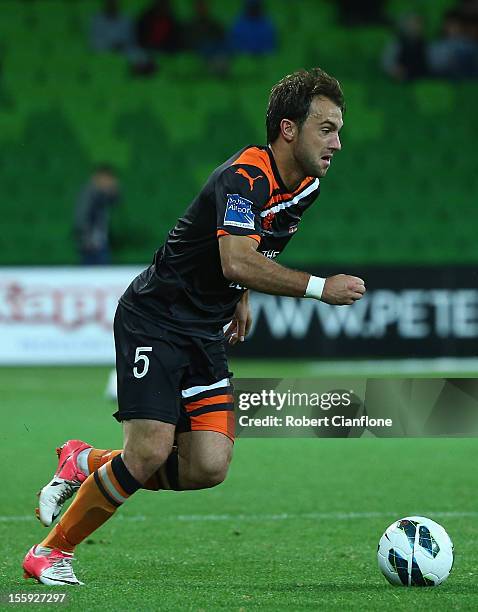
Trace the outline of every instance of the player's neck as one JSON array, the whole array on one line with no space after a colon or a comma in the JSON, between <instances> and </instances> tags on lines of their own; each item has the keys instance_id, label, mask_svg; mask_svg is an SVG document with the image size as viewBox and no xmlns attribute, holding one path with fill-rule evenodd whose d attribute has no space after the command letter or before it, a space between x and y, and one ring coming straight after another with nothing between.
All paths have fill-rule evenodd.
<instances>
[{"instance_id":1,"label":"player's neck","mask_svg":"<svg viewBox=\"0 0 478 612\"><path fill-rule=\"evenodd\" d=\"M306 177L291 156L290 151L276 142L276 143L268 145L273 157L282 182L289 192L292 193L301 183Z\"/></svg>"}]
</instances>

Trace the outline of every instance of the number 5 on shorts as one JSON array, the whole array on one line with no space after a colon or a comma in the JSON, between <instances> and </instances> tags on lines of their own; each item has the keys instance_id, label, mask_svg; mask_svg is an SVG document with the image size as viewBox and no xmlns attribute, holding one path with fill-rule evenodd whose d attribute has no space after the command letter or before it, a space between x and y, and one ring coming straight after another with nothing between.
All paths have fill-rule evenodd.
<instances>
[{"instance_id":1,"label":"number 5 on shorts","mask_svg":"<svg viewBox=\"0 0 478 612\"><path fill-rule=\"evenodd\" d=\"M134 363L136 364L141 361L143 362L143 368L140 372L137 366L134 367L133 370L134 377L139 379L143 377L147 374L149 367L149 357L146 355L140 353L145 352L151 352L153 347L137 347L135 354L135 359Z\"/></svg>"}]
</instances>

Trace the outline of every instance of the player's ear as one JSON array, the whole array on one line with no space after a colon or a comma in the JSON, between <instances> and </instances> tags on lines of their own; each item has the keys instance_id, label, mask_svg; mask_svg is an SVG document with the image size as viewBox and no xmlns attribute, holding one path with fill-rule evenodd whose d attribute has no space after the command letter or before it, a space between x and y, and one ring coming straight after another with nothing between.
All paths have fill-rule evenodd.
<instances>
[{"instance_id":1,"label":"player's ear","mask_svg":"<svg viewBox=\"0 0 478 612\"><path fill-rule=\"evenodd\" d=\"M294 140L297 132L297 128L296 124L292 120L286 119L282 119L280 125L281 133L286 142L290 142Z\"/></svg>"}]
</instances>

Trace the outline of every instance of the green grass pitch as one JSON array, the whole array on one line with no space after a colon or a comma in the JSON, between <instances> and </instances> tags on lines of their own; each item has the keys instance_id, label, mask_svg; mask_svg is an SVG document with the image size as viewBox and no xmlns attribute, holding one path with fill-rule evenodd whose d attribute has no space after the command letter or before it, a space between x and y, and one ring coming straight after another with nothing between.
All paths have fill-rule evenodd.
<instances>
[{"instance_id":1,"label":"green grass pitch","mask_svg":"<svg viewBox=\"0 0 478 612\"><path fill-rule=\"evenodd\" d=\"M238 439L228 481L213 490L194 492L138 492L114 518L77 549L76 573L87 586L54 591L68 592L68 608L88 610L326 610L478 610L478 520L476 471L477 441L473 439ZM102 396L109 368L6 368L0 370L1 443L0 532L0 595L17 592L49 592L47 588L22 578L21 561L27 549L47 532L33 517L37 491L56 469L54 447L69 437L79 437L103 449L121 446L121 429L110 416L114 406ZM389 586L376 567L376 547L383 530L396 518L415 513L427 515L443 524L456 544L456 563L449 580L438 588L412 589ZM236 362L232 368L238 375L300 376L308 370L300 364L276 364L262 370L254 364ZM2 609L14 608L3 602Z\"/></svg>"}]
</instances>

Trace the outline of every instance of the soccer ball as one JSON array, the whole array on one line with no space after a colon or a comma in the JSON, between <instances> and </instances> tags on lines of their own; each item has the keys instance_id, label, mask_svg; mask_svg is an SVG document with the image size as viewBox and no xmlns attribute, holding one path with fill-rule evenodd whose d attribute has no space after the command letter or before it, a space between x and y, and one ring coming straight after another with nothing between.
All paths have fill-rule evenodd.
<instances>
[{"instance_id":1,"label":"soccer ball","mask_svg":"<svg viewBox=\"0 0 478 612\"><path fill-rule=\"evenodd\" d=\"M410 516L399 520L390 525L380 539L377 551L378 564L381 571L385 577L391 584L405 586L437 586L446 580L450 573L453 566L454 556L453 543L443 527L429 518L418 516Z\"/></svg>"}]
</instances>

